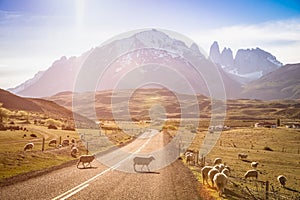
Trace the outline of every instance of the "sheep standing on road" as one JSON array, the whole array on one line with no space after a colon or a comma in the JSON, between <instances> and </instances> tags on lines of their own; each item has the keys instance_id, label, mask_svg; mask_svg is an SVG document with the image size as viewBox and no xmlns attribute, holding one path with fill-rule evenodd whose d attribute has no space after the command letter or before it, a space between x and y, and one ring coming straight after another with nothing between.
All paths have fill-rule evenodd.
<instances>
[{"instance_id":1,"label":"sheep standing on road","mask_svg":"<svg viewBox=\"0 0 300 200\"><path fill-rule=\"evenodd\" d=\"M208 174L211 169L213 169L213 167L211 166L204 166L201 170L202 177L203 181L203 186L204 184L204 180L209 186L208 179Z\"/></svg>"},{"instance_id":2,"label":"sheep standing on road","mask_svg":"<svg viewBox=\"0 0 300 200\"><path fill-rule=\"evenodd\" d=\"M136 157L133 159L134 165L133 163L134 171L136 171L136 170L135 166L138 165L142 165L141 172L143 168L145 166L147 166L147 168L149 172L150 170L148 166L153 160L154 160L156 159L152 156L148 157Z\"/></svg>"},{"instance_id":3,"label":"sheep standing on road","mask_svg":"<svg viewBox=\"0 0 300 200\"><path fill-rule=\"evenodd\" d=\"M228 181L228 179L226 175L222 173L219 173L215 174L215 175L213 179L214 183L216 186L217 190L219 194L220 197L222 194L223 193Z\"/></svg>"},{"instance_id":4,"label":"sheep standing on road","mask_svg":"<svg viewBox=\"0 0 300 200\"><path fill-rule=\"evenodd\" d=\"M257 179L258 177L258 171L256 170L248 170L244 175L245 179L250 178L252 177Z\"/></svg>"},{"instance_id":5,"label":"sheep standing on road","mask_svg":"<svg viewBox=\"0 0 300 200\"><path fill-rule=\"evenodd\" d=\"M24 151L28 150L32 150L34 148L34 144L32 143L27 143L24 147Z\"/></svg>"},{"instance_id":6,"label":"sheep standing on road","mask_svg":"<svg viewBox=\"0 0 300 200\"><path fill-rule=\"evenodd\" d=\"M278 181L282 187L286 187L285 186L287 179L284 175L279 175L277 178Z\"/></svg>"},{"instance_id":7,"label":"sheep standing on road","mask_svg":"<svg viewBox=\"0 0 300 200\"><path fill-rule=\"evenodd\" d=\"M84 163L88 163L90 166L90 168L91 166L92 168L91 163L95 158L95 154L91 155L81 155L79 159L77 164L77 168L80 168L78 167L81 162L84 168L88 167L84 165L86 164Z\"/></svg>"},{"instance_id":8,"label":"sheep standing on road","mask_svg":"<svg viewBox=\"0 0 300 200\"><path fill-rule=\"evenodd\" d=\"M62 146L64 147L65 146L69 146L69 141L70 140L66 139L62 141Z\"/></svg>"},{"instance_id":9,"label":"sheep standing on road","mask_svg":"<svg viewBox=\"0 0 300 200\"><path fill-rule=\"evenodd\" d=\"M226 175L228 178L230 174L230 173L229 169L225 168L222 170L222 173Z\"/></svg>"}]
</instances>

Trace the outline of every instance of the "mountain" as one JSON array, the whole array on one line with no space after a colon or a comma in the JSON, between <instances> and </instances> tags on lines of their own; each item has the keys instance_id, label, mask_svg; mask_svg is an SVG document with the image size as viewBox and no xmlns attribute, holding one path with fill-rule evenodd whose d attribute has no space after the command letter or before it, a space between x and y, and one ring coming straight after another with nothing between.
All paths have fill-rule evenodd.
<instances>
[{"instance_id":1,"label":"mountain","mask_svg":"<svg viewBox=\"0 0 300 200\"><path fill-rule=\"evenodd\" d=\"M1 89L0 90L0 103L1 107L11 110L18 111L22 110L23 111L38 113L43 114L52 118L57 119L64 118L62 119L72 120L74 119L74 115L76 115L76 120L80 121L82 125L89 125L94 123L92 122L86 118L73 112L62 106L52 101L47 100L43 99L33 98L26 98L15 95L5 90Z\"/></svg>"},{"instance_id":2,"label":"mountain","mask_svg":"<svg viewBox=\"0 0 300 200\"><path fill-rule=\"evenodd\" d=\"M251 82L247 84L243 87L243 91L241 95L244 98L251 98L267 100L278 99L300 99L300 81L299 77L300 73L300 63L296 64L289 64L285 65L274 71L269 73L262 77L257 80Z\"/></svg>"},{"instance_id":3,"label":"mountain","mask_svg":"<svg viewBox=\"0 0 300 200\"><path fill-rule=\"evenodd\" d=\"M246 83L257 79L281 67L282 63L277 60L275 56L259 48L253 49L239 49L236 54L234 58L233 57L232 52L230 48L224 48L220 54L218 42L214 42L211 47L209 57L214 63L220 66L228 73L230 77L242 83Z\"/></svg>"},{"instance_id":4,"label":"mountain","mask_svg":"<svg viewBox=\"0 0 300 200\"><path fill-rule=\"evenodd\" d=\"M143 31L126 38L115 40L109 43L91 50L78 57L74 57L68 58L64 57L54 62L49 69L37 75L31 80L9 90L21 96L36 97L42 97L51 96L64 91L73 91L74 87L79 88L82 92L98 90L107 90L119 87L118 89L128 89L134 87L144 82L153 82L161 84L161 87L171 87L179 93L194 92L208 95L209 91L208 84L215 84L216 77L218 73L223 80L226 93L228 97L235 97L240 93L241 87L239 83L233 79L219 67L212 73L206 73L215 68L214 64L205 58L196 44L188 46L182 41L172 38L163 32L154 29ZM187 60L187 58L198 58L198 62L196 66ZM113 62L108 65L106 62L111 59L113 55L117 55ZM188 92L187 87L190 87ZM119 55L122 51L124 53Z\"/></svg>"}]
</instances>

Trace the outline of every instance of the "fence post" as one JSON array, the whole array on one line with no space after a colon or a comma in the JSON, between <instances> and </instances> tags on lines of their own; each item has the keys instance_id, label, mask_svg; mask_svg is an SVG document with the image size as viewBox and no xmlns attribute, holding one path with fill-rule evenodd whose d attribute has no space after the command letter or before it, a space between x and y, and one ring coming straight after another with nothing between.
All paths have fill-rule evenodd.
<instances>
[{"instance_id":1,"label":"fence post","mask_svg":"<svg viewBox=\"0 0 300 200\"><path fill-rule=\"evenodd\" d=\"M195 160L197 161L195 161L198 166L199 162L199 151L196 151L196 159Z\"/></svg>"},{"instance_id":2,"label":"fence post","mask_svg":"<svg viewBox=\"0 0 300 200\"><path fill-rule=\"evenodd\" d=\"M59 140L59 145L61 145L61 139L62 139L60 135Z\"/></svg>"},{"instance_id":3,"label":"fence post","mask_svg":"<svg viewBox=\"0 0 300 200\"><path fill-rule=\"evenodd\" d=\"M266 200L268 200L269 192L269 181L266 181Z\"/></svg>"},{"instance_id":4,"label":"fence post","mask_svg":"<svg viewBox=\"0 0 300 200\"><path fill-rule=\"evenodd\" d=\"M45 139L43 136L42 145L42 153L44 151Z\"/></svg>"},{"instance_id":5,"label":"fence post","mask_svg":"<svg viewBox=\"0 0 300 200\"><path fill-rule=\"evenodd\" d=\"M86 152L87 156L89 153L88 146L88 142L86 142L86 146L87 154Z\"/></svg>"}]
</instances>

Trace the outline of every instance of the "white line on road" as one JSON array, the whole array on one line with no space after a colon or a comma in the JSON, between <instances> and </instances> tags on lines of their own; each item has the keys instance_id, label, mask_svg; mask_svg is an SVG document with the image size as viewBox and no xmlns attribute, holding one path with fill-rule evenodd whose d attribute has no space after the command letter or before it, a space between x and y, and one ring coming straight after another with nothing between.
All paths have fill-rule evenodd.
<instances>
[{"instance_id":1,"label":"white line on road","mask_svg":"<svg viewBox=\"0 0 300 200\"><path fill-rule=\"evenodd\" d=\"M91 178L84 182L78 185L62 194L52 199L52 200L56 200L61 199L59 200L64 200L72 196L86 187L90 185L87 183L89 183L98 177L102 175L111 170L114 170L120 167L121 163L122 163L127 160L131 158L134 154L139 152L142 149L148 144L150 140L155 134L152 134L152 136L148 138L146 142L134 152L131 155L120 161L111 167L105 170ZM155 130L151 130L154 131L155 133Z\"/></svg>"}]
</instances>

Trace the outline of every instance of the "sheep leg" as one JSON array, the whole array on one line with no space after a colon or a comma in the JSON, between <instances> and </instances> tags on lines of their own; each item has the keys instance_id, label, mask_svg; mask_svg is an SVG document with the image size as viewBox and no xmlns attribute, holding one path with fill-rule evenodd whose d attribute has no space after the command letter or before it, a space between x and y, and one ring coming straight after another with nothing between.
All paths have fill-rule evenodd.
<instances>
[{"instance_id":1,"label":"sheep leg","mask_svg":"<svg viewBox=\"0 0 300 200\"><path fill-rule=\"evenodd\" d=\"M134 170L136 173L136 167L135 169L136 164L134 162L133 168L134 166Z\"/></svg>"},{"instance_id":2,"label":"sheep leg","mask_svg":"<svg viewBox=\"0 0 300 200\"><path fill-rule=\"evenodd\" d=\"M150 170L147 164L148 173L149 171L150 173Z\"/></svg>"},{"instance_id":3,"label":"sheep leg","mask_svg":"<svg viewBox=\"0 0 300 200\"><path fill-rule=\"evenodd\" d=\"M143 166L142 164L141 171L143 171L144 164Z\"/></svg>"}]
</instances>

